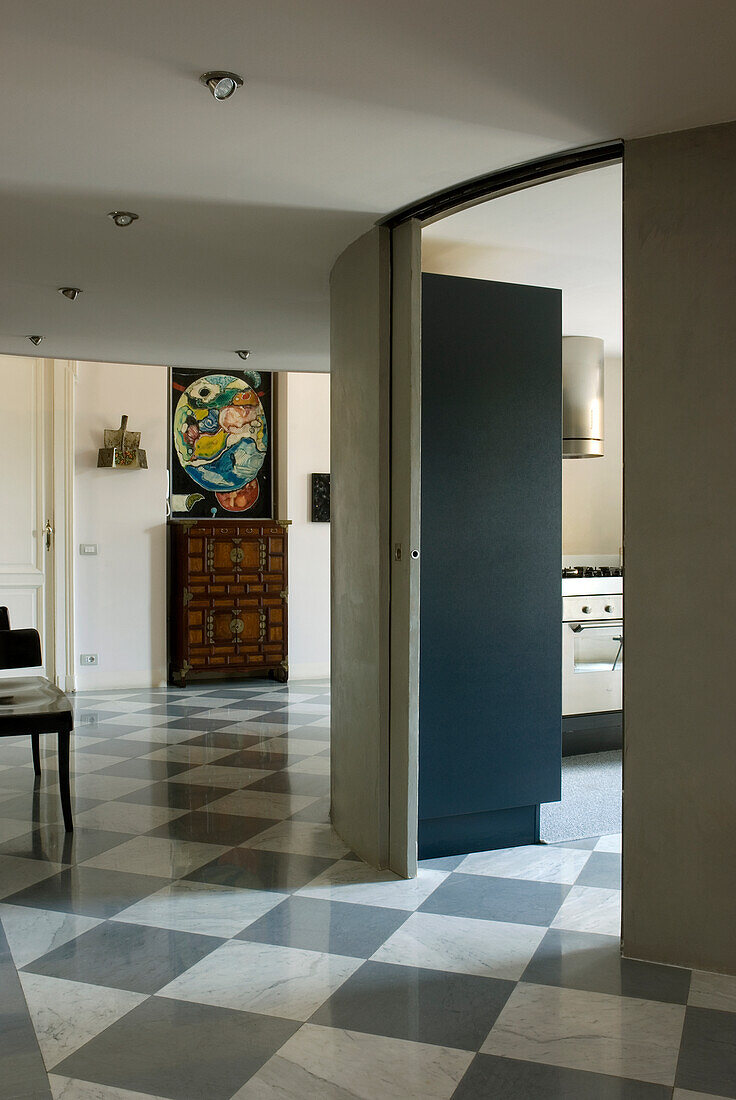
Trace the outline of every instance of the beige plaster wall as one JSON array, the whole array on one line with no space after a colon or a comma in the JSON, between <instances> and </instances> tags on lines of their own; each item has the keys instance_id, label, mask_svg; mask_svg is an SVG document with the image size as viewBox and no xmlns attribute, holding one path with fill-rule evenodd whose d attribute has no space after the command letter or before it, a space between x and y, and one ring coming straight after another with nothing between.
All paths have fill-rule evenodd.
<instances>
[{"instance_id":1,"label":"beige plaster wall","mask_svg":"<svg viewBox=\"0 0 736 1100\"><path fill-rule=\"evenodd\" d=\"M734 689L736 598L736 310L734 306L734 258L736 254L736 123L634 140L626 145L624 163L624 217L625 385L624 389L626 610L623 941L625 955L736 974L736 693Z\"/></svg>"}]
</instances>

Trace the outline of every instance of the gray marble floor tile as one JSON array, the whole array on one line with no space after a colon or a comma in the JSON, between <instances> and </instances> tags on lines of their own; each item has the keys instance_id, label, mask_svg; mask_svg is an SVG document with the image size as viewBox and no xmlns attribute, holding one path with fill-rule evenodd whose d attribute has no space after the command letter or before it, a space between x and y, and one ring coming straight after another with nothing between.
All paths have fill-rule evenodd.
<instances>
[{"instance_id":1,"label":"gray marble floor tile","mask_svg":"<svg viewBox=\"0 0 736 1100\"><path fill-rule=\"evenodd\" d=\"M30 859L6 855L0 855L0 898L6 899L27 887L55 875L64 868L62 864L49 861Z\"/></svg>"},{"instance_id":2,"label":"gray marble floor tile","mask_svg":"<svg viewBox=\"0 0 736 1100\"><path fill-rule=\"evenodd\" d=\"M245 750L262 742L263 738L261 734L253 733L242 730L238 731L230 724L218 731L202 732L190 731L185 743L195 746L228 749L231 753Z\"/></svg>"},{"instance_id":3,"label":"gray marble floor tile","mask_svg":"<svg viewBox=\"0 0 736 1100\"><path fill-rule=\"evenodd\" d=\"M621 854L595 851L591 855L574 884L581 886L597 887L607 889L621 889Z\"/></svg>"},{"instance_id":4,"label":"gray marble floor tile","mask_svg":"<svg viewBox=\"0 0 736 1100\"><path fill-rule=\"evenodd\" d=\"M473 1056L470 1052L332 1028L306 1024L233 1096L232 1100L379 1100L449 1100Z\"/></svg>"},{"instance_id":5,"label":"gray marble floor tile","mask_svg":"<svg viewBox=\"0 0 736 1100\"><path fill-rule=\"evenodd\" d=\"M321 752L324 748L324 741L320 739L316 740L304 738L297 738L290 735L279 745L280 738L276 737L262 740L258 746L260 750L281 752L285 751L295 758L301 758Z\"/></svg>"},{"instance_id":6,"label":"gray marble floor tile","mask_svg":"<svg viewBox=\"0 0 736 1100\"><path fill-rule=\"evenodd\" d=\"M349 849L330 825L314 822L297 821L289 819L278 823L242 842L243 846L283 852L322 856L336 860L346 855Z\"/></svg>"},{"instance_id":7,"label":"gray marble floor tile","mask_svg":"<svg viewBox=\"0 0 736 1100\"><path fill-rule=\"evenodd\" d=\"M570 890L570 886L549 882L527 881L523 880L453 872L422 906L423 911L451 915L546 926L552 922Z\"/></svg>"},{"instance_id":8,"label":"gray marble floor tile","mask_svg":"<svg viewBox=\"0 0 736 1100\"><path fill-rule=\"evenodd\" d=\"M56 1067L57 1074L134 1092L177 1100L229 1100L242 1083L250 1078L293 1033L297 1025L291 1021L180 1001L153 997L128 1013Z\"/></svg>"},{"instance_id":9,"label":"gray marble floor tile","mask_svg":"<svg viewBox=\"0 0 736 1100\"><path fill-rule=\"evenodd\" d=\"M244 768L214 764L207 764L190 769L170 778L170 782L174 784L193 784L197 786L206 786L230 789L239 789L247 787L270 776L272 773L266 769Z\"/></svg>"},{"instance_id":10,"label":"gray marble floor tile","mask_svg":"<svg viewBox=\"0 0 736 1100\"><path fill-rule=\"evenodd\" d=\"M186 763L162 760L153 760L147 756L138 756L119 761L96 771L97 775L107 775L126 778L137 778L149 780L153 782L165 780L187 772L191 769L192 765Z\"/></svg>"},{"instance_id":11,"label":"gray marble floor tile","mask_svg":"<svg viewBox=\"0 0 736 1100\"><path fill-rule=\"evenodd\" d=\"M110 917L137 901L165 885L167 880L148 875L129 874L81 866L75 866L53 875L6 898L6 902L36 908L61 911L102 918Z\"/></svg>"},{"instance_id":12,"label":"gray marble floor tile","mask_svg":"<svg viewBox=\"0 0 736 1100\"><path fill-rule=\"evenodd\" d=\"M449 972L518 981L544 936L544 929L533 926L416 912L372 955L374 961L442 970Z\"/></svg>"},{"instance_id":13,"label":"gray marble floor tile","mask_svg":"<svg viewBox=\"0 0 736 1100\"><path fill-rule=\"evenodd\" d=\"M144 756L144 759L159 761L168 761L187 764L192 767L220 761L230 755L229 750L221 748L193 745L187 742L170 745L160 746Z\"/></svg>"},{"instance_id":14,"label":"gray marble floor tile","mask_svg":"<svg viewBox=\"0 0 736 1100\"><path fill-rule=\"evenodd\" d=\"M534 845L486 852L472 853L463 859L457 870L467 874L514 878L536 881L569 884L574 883L591 857L591 853L580 850L539 845Z\"/></svg>"},{"instance_id":15,"label":"gray marble floor tile","mask_svg":"<svg viewBox=\"0 0 736 1100\"><path fill-rule=\"evenodd\" d=\"M219 938L150 926L137 925L114 921L106 921L29 964L24 972L148 994L152 994L214 951L222 942Z\"/></svg>"},{"instance_id":16,"label":"gray marble floor tile","mask_svg":"<svg viewBox=\"0 0 736 1100\"><path fill-rule=\"evenodd\" d=\"M378 871L364 863L351 860L340 860L328 868L299 892L302 896L331 901L338 901L412 911L416 909L443 883L447 876L446 872L421 869L415 879L403 880L389 871Z\"/></svg>"},{"instance_id":17,"label":"gray marble floor tile","mask_svg":"<svg viewBox=\"0 0 736 1100\"><path fill-rule=\"evenodd\" d=\"M256 837L278 823L265 818L250 818L233 814L225 814L213 812L207 806L179 817L149 832L149 836L171 838L213 844L235 846Z\"/></svg>"},{"instance_id":18,"label":"gray marble floor tile","mask_svg":"<svg viewBox=\"0 0 736 1100\"><path fill-rule=\"evenodd\" d=\"M512 981L367 961L311 1017L310 1023L448 1047L478 1051L515 985Z\"/></svg>"},{"instance_id":19,"label":"gray marble floor tile","mask_svg":"<svg viewBox=\"0 0 736 1100\"><path fill-rule=\"evenodd\" d=\"M110 870L151 875L163 878L180 878L218 857L228 850L226 845L205 844L183 840L144 836L137 836L85 862L83 866Z\"/></svg>"},{"instance_id":20,"label":"gray marble floor tile","mask_svg":"<svg viewBox=\"0 0 736 1100\"><path fill-rule=\"evenodd\" d=\"M330 781L328 775L316 774L294 773L286 768L256 781L249 785L249 790L255 790L321 797L328 796L330 789Z\"/></svg>"},{"instance_id":21,"label":"gray marble floor tile","mask_svg":"<svg viewBox=\"0 0 736 1100\"><path fill-rule=\"evenodd\" d=\"M139 738L135 740L130 739L126 736L88 739L75 736L75 755L80 756L92 755L96 758L103 757L107 759L108 763L124 758L129 759L141 756L159 746L157 740L147 742Z\"/></svg>"},{"instance_id":22,"label":"gray marble floor tile","mask_svg":"<svg viewBox=\"0 0 736 1100\"><path fill-rule=\"evenodd\" d=\"M285 767L291 762L306 759L286 752L279 752L275 750L262 750L257 746L253 748L245 748L232 752L217 761L220 766L262 769L271 772L277 771Z\"/></svg>"},{"instance_id":23,"label":"gray marble floor tile","mask_svg":"<svg viewBox=\"0 0 736 1100\"><path fill-rule=\"evenodd\" d=\"M240 889L183 880L174 882L118 913L113 920L223 938L234 937L286 899L287 895L273 891Z\"/></svg>"},{"instance_id":24,"label":"gray marble floor tile","mask_svg":"<svg viewBox=\"0 0 736 1100\"><path fill-rule=\"evenodd\" d=\"M329 754L319 753L320 754L310 756L300 761L288 765L286 769L290 774L304 774L324 776L330 776L330 758Z\"/></svg>"},{"instance_id":25,"label":"gray marble floor tile","mask_svg":"<svg viewBox=\"0 0 736 1100\"><path fill-rule=\"evenodd\" d=\"M0 854L16 854L14 849L6 850L6 846L7 842L23 836L28 833L29 827L29 821L21 819L16 820L9 817L2 817L0 820Z\"/></svg>"},{"instance_id":26,"label":"gray marble floor tile","mask_svg":"<svg viewBox=\"0 0 736 1100\"><path fill-rule=\"evenodd\" d=\"M297 890L313 880L332 865L333 860L315 856L276 852L242 847L237 847L224 852L217 858L187 875L188 880L253 890L267 890L288 891Z\"/></svg>"},{"instance_id":27,"label":"gray marble floor tile","mask_svg":"<svg viewBox=\"0 0 736 1100\"><path fill-rule=\"evenodd\" d=\"M687 1000L690 983L690 970L621 958L621 943L617 937L549 929L523 975L522 981L531 983L562 986L650 1000L684 1004Z\"/></svg>"},{"instance_id":28,"label":"gray marble floor tile","mask_svg":"<svg viewBox=\"0 0 736 1100\"><path fill-rule=\"evenodd\" d=\"M330 797L325 797L313 801L308 806L292 815L291 820L296 821L307 821L328 824L330 823Z\"/></svg>"},{"instance_id":29,"label":"gray marble floor tile","mask_svg":"<svg viewBox=\"0 0 736 1100\"><path fill-rule=\"evenodd\" d=\"M670 1100L671 1090L666 1086L573 1069L480 1054L474 1060L453 1096L453 1100L548 1100Z\"/></svg>"},{"instance_id":30,"label":"gray marble floor tile","mask_svg":"<svg viewBox=\"0 0 736 1100\"><path fill-rule=\"evenodd\" d=\"M688 1000L688 1004L698 1007L728 1011L736 1013L736 977L701 971L693 971Z\"/></svg>"},{"instance_id":31,"label":"gray marble floor tile","mask_svg":"<svg viewBox=\"0 0 736 1100\"><path fill-rule=\"evenodd\" d=\"M519 983L498 1018L482 1048L483 1053L583 1070L673 1086L685 1010L683 1006L593 992Z\"/></svg>"},{"instance_id":32,"label":"gray marble floor tile","mask_svg":"<svg viewBox=\"0 0 736 1100\"><path fill-rule=\"evenodd\" d=\"M712 1009L689 1006L686 1011L681 1047L675 1084L682 1088L728 1098L736 1098L736 1017L733 1012L724 1012Z\"/></svg>"},{"instance_id":33,"label":"gray marble floor tile","mask_svg":"<svg viewBox=\"0 0 736 1100\"><path fill-rule=\"evenodd\" d=\"M21 986L2 927L0 926L0 1085L1 1095L10 1098L46 1098L51 1096L44 1064L38 1042Z\"/></svg>"},{"instance_id":34,"label":"gray marble floor tile","mask_svg":"<svg viewBox=\"0 0 736 1100\"><path fill-rule=\"evenodd\" d=\"M91 797L103 800L110 800L115 799L146 786L152 781L147 779L135 778L128 778L117 776L102 776L98 772L82 774L74 777L72 786L75 794L84 797Z\"/></svg>"},{"instance_id":35,"label":"gray marble floor tile","mask_svg":"<svg viewBox=\"0 0 736 1100\"><path fill-rule=\"evenodd\" d=\"M41 826L0 845L0 854L70 865L80 863L129 839L128 834L94 828L76 827L73 832L68 833L57 826Z\"/></svg>"},{"instance_id":36,"label":"gray marble floor tile","mask_svg":"<svg viewBox=\"0 0 736 1100\"><path fill-rule=\"evenodd\" d=\"M359 958L368 958L404 923L408 915L406 911L326 901L292 895L242 931L238 938L335 954L342 954Z\"/></svg>"},{"instance_id":37,"label":"gray marble floor tile","mask_svg":"<svg viewBox=\"0 0 736 1100\"><path fill-rule=\"evenodd\" d=\"M19 976L28 1008L47 1070L52 1068L69 1055L146 999L146 995L123 990L45 976L22 971Z\"/></svg>"},{"instance_id":38,"label":"gray marble floor tile","mask_svg":"<svg viewBox=\"0 0 736 1100\"><path fill-rule=\"evenodd\" d=\"M201 808L230 793L230 788L201 786L161 782L131 793L115 801L121 804L137 806L143 805L157 806L171 810L185 812Z\"/></svg>"},{"instance_id":39,"label":"gray marble floor tile","mask_svg":"<svg viewBox=\"0 0 736 1100\"><path fill-rule=\"evenodd\" d=\"M204 959L159 990L159 996L168 997L303 1021L307 1020L340 985L362 964L362 960L252 941L230 940Z\"/></svg>"},{"instance_id":40,"label":"gray marble floor tile","mask_svg":"<svg viewBox=\"0 0 736 1100\"><path fill-rule=\"evenodd\" d=\"M62 810L58 790L43 789L34 791L31 789L21 794L14 792L11 797L2 801L2 817L26 821L30 824L62 824ZM72 807L76 823L78 814L99 804L99 799L84 798L72 796Z\"/></svg>"}]
</instances>

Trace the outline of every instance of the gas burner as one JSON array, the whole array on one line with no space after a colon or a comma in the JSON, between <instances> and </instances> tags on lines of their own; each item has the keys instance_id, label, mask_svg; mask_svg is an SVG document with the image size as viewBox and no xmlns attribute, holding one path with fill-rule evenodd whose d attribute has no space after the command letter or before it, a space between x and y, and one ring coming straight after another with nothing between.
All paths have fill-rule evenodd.
<instances>
[{"instance_id":1,"label":"gas burner","mask_svg":"<svg viewBox=\"0 0 736 1100\"><path fill-rule=\"evenodd\" d=\"M622 567L618 566L570 566L562 568L562 578L585 578L608 577L619 577L623 575Z\"/></svg>"}]
</instances>

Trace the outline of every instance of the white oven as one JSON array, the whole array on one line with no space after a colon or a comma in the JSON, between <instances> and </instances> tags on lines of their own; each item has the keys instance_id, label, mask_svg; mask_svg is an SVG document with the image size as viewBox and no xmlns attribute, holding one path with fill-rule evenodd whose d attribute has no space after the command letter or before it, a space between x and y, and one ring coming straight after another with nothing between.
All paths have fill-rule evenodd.
<instances>
[{"instance_id":1,"label":"white oven","mask_svg":"<svg viewBox=\"0 0 736 1100\"><path fill-rule=\"evenodd\" d=\"M587 578L563 583L563 611L562 634L563 673L562 680L563 716L597 713L620 710L622 706L623 632L623 601L622 578ZM579 590L570 592L571 587Z\"/></svg>"}]
</instances>

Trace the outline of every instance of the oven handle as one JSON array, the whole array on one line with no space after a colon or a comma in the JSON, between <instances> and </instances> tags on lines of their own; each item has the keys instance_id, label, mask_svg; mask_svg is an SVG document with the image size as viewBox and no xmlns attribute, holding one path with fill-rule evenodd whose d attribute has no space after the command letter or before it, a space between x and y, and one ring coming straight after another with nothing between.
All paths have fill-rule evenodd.
<instances>
[{"instance_id":1,"label":"oven handle","mask_svg":"<svg viewBox=\"0 0 736 1100\"><path fill-rule=\"evenodd\" d=\"M585 630L596 629L603 629L611 627L615 629L620 629L623 625L623 620L602 620L597 622L568 624L574 633L579 633Z\"/></svg>"}]
</instances>

